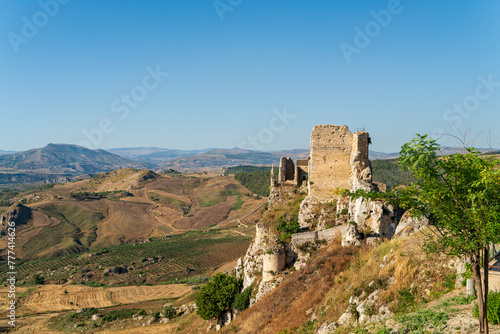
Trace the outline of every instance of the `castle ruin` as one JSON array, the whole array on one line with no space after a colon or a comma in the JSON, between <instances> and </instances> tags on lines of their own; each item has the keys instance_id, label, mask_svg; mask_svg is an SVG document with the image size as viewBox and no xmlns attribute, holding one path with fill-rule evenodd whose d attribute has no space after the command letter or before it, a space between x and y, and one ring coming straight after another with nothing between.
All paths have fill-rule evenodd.
<instances>
[{"instance_id":1,"label":"castle ruin","mask_svg":"<svg viewBox=\"0 0 500 334\"><path fill-rule=\"evenodd\" d=\"M300 227L309 228L314 227L317 231L329 225L342 225L342 220L333 221L315 213L316 209L325 204L336 203L337 217L348 209L348 217L357 224L357 228L362 230L368 227L374 231L380 236L391 237L395 229L393 221L393 209L380 202L373 202L362 199L352 200L340 198L337 190L342 190L346 189L352 192L361 189L366 191L377 190L385 190L385 186L372 182L372 172L369 157L369 150L370 138L368 132L362 131L351 133L347 126L329 125L316 125L312 131L310 139L310 155L308 159L298 160L295 165L291 158L282 157L280 161L278 182L273 182L273 187L286 185L300 187L306 181L308 195L301 205L299 217ZM277 191L272 191L270 203L276 199ZM348 240L354 240L354 236L350 236Z\"/></svg>"},{"instance_id":2,"label":"castle ruin","mask_svg":"<svg viewBox=\"0 0 500 334\"><path fill-rule=\"evenodd\" d=\"M283 184L287 183L296 186L300 186L308 179L309 167L309 159L298 159L295 166L292 158L288 157L282 157L280 160L278 179L278 184Z\"/></svg>"},{"instance_id":3,"label":"castle ruin","mask_svg":"<svg viewBox=\"0 0 500 334\"><path fill-rule=\"evenodd\" d=\"M342 245L358 245L362 242L374 243L381 238L391 238L394 234L396 226L393 207L380 201L372 201L361 198L354 199L341 195L337 190L347 189L352 192L361 189L367 191L378 191L385 188L372 182L372 173L369 157L370 138L368 132L362 131L351 133L347 126L327 125L317 125L312 130L310 142L310 156L306 159L300 159L295 162L290 157L281 157L277 180L274 176L274 166L271 172L271 191L268 202L270 207L288 199L291 193L307 192L307 196L301 203L298 218L300 232L292 235L290 243L283 248L271 230L257 224L255 237L244 258L239 260L236 268L237 276L243 278L245 288L251 285L257 276L258 271L263 273L256 300L276 286L275 275L286 266L293 266L297 269L302 268L310 253L301 251L301 244L315 244L319 240L327 241L340 240Z\"/></svg>"},{"instance_id":4,"label":"castle ruin","mask_svg":"<svg viewBox=\"0 0 500 334\"><path fill-rule=\"evenodd\" d=\"M280 159L278 178L278 184L288 184L300 187L307 180L309 196L315 197L319 202L327 202L335 199L334 190L338 188L353 190L360 189L372 190L372 177L370 163L368 157L368 149L370 138L367 132L359 132L351 133L347 126L325 125L318 125L313 128L311 135L310 156L306 159L298 159L295 165L291 158L284 157Z\"/></svg>"}]
</instances>

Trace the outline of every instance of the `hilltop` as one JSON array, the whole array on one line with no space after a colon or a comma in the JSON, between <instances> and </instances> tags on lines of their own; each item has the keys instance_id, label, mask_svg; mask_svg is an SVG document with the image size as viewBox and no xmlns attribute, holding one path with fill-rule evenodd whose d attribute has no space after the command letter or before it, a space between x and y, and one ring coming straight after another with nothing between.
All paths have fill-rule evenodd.
<instances>
[{"instance_id":1,"label":"hilltop","mask_svg":"<svg viewBox=\"0 0 500 334\"><path fill-rule=\"evenodd\" d=\"M47 146L22 152L0 156L0 185L43 182L55 182L59 183L73 180L79 176L99 173L120 168L147 168L152 166L146 163L130 160L103 150L92 150L75 145L59 144L48 144Z\"/></svg>"},{"instance_id":2,"label":"hilltop","mask_svg":"<svg viewBox=\"0 0 500 334\"><path fill-rule=\"evenodd\" d=\"M123 158L115 154L102 150L92 150L75 145L59 144L48 144L47 146L22 152L6 155L0 157L0 167L20 171L24 171L28 170L32 172L47 173L80 175L81 174L97 173L114 169L129 167L136 168L146 168L147 165Z\"/></svg>"}]
</instances>

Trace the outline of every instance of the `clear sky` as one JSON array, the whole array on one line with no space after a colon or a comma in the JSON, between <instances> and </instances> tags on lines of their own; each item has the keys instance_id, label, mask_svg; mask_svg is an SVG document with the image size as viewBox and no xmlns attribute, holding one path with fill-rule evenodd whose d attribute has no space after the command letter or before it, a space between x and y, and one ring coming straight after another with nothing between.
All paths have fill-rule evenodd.
<instances>
[{"instance_id":1,"label":"clear sky","mask_svg":"<svg viewBox=\"0 0 500 334\"><path fill-rule=\"evenodd\" d=\"M395 0L387 1L205 0L120 1L114 0L43 0L39 1L1 0L0 5L0 150L22 150L58 143L80 144L95 148L150 146L185 149L244 146L251 149L276 150L309 147L309 135L314 124L346 124L353 131L365 128L371 134L374 151L395 152L416 133L456 133L471 128L474 134L484 132L475 145L484 146L489 135L492 147L500 147L500 19L500 2L492 0L478 1ZM444 139L442 144L454 146L454 140Z\"/></svg>"}]
</instances>

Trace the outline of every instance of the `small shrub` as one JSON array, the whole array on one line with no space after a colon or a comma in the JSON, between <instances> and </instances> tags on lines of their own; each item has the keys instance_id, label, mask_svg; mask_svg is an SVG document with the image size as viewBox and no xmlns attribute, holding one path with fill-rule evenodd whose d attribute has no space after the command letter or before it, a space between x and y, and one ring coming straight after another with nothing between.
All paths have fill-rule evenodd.
<instances>
[{"instance_id":1,"label":"small shrub","mask_svg":"<svg viewBox=\"0 0 500 334\"><path fill-rule=\"evenodd\" d=\"M364 308L364 312L366 315L371 316L375 315L379 312L373 303L367 303Z\"/></svg>"},{"instance_id":2,"label":"small shrub","mask_svg":"<svg viewBox=\"0 0 500 334\"><path fill-rule=\"evenodd\" d=\"M454 289L457 276L457 274L451 274L446 276L444 282L442 283L443 289L444 287L446 291L442 292L445 293L446 293Z\"/></svg>"},{"instance_id":3,"label":"small shrub","mask_svg":"<svg viewBox=\"0 0 500 334\"><path fill-rule=\"evenodd\" d=\"M286 329L284 329L280 331L276 334L291 334L290 330Z\"/></svg>"},{"instance_id":4,"label":"small shrub","mask_svg":"<svg viewBox=\"0 0 500 334\"><path fill-rule=\"evenodd\" d=\"M449 317L447 313L440 311L436 311L428 309L424 309L417 312L413 314L400 316L396 319L402 326L400 330L403 333L426 333L428 332L423 330L428 326L435 329L434 333L443 333L443 330Z\"/></svg>"},{"instance_id":5,"label":"small shrub","mask_svg":"<svg viewBox=\"0 0 500 334\"><path fill-rule=\"evenodd\" d=\"M98 309L93 307L89 308L85 310L85 314L89 317L91 317L93 315L98 313Z\"/></svg>"},{"instance_id":6,"label":"small shrub","mask_svg":"<svg viewBox=\"0 0 500 334\"><path fill-rule=\"evenodd\" d=\"M232 306L234 308L241 311L244 310L250 306L250 298L252 291L253 286L250 286L244 290L239 294L236 296Z\"/></svg>"},{"instance_id":7,"label":"small shrub","mask_svg":"<svg viewBox=\"0 0 500 334\"><path fill-rule=\"evenodd\" d=\"M164 318L166 318L171 319L176 317L177 316L177 312L175 308L171 306L165 306L162 311L162 314Z\"/></svg>"},{"instance_id":8,"label":"small shrub","mask_svg":"<svg viewBox=\"0 0 500 334\"><path fill-rule=\"evenodd\" d=\"M385 323L381 326L383 327L377 327L375 331L375 334L391 334L393 330L392 328L387 328L385 324Z\"/></svg>"},{"instance_id":9,"label":"small shrub","mask_svg":"<svg viewBox=\"0 0 500 334\"><path fill-rule=\"evenodd\" d=\"M135 314L137 310L135 309L123 309L119 310L113 310L103 316L103 320L106 322L109 322L117 320L126 319L130 318Z\"/></svg>"},{"instance_id":10,"label":"small shrub","mask_svg":"<svg viewBox=\"0 0 500 334\"><path fill-rule=\"evenodd\" d=\"M487 319L489 323L495 325L500 323L500 291L491 291L488 293L487 310ZM475 303L473 311L473 315L475 318L479 318L479 311L477 303Z\"/></svg>"},{"instance_id":11,"label":"small shrub","mask_svg":"<svg viewBox=\"0 0 500 334\"><path fill-rule=\"evenodd\" d=\"M356 310L356 305L354 304L353 303L349 309L350 314L352 315L354 319L358 320L360 316L360 315L357 309Z\"/></svg>"},{"instance_id":12,"label":"small shrub","mask_svg":"<svg viewBox=\"0 0 500 334\"><path fill-rule=\"evenodd\" d=\"M30 282L31 284L40 285L44 284L44 277L38 274L34 274L31 279Z\"/></svg>"},{"instance_id":13,"label":"small shrub","mask_svg":"<svg viewBox=\"0 0 500 334\"><path fill-rule=\"evenodd\" d=\"M348 213L348 209L346 208L345 208L341 210L340 214L342 215L346 215Z\"/></svg>"},{"instance_id":14,"label":"small shrub","mask_svg":"<svg viewBox=\"0 0 500 334\"><path fill-rule=\"evenodd\" d=\"M406 311L414 307L416 303L416 299L418 291L417 288L407 289L409 288L403 288L403 290L399 291L398 292L399 296L398 297L399 303L396 308L396 311L401 313Z\"/></svg>"},{"instance_id":15,"label":"small shrub","mask_svg":"<svg viewBox=\"0 0 500 334\"><path fill-rule=\"evenodd\" d=\"M104 284L99 282L90 281L86 281L81 283L83 284L90 287L100 287L104 286Z\"/></svg>"}]
</instances>

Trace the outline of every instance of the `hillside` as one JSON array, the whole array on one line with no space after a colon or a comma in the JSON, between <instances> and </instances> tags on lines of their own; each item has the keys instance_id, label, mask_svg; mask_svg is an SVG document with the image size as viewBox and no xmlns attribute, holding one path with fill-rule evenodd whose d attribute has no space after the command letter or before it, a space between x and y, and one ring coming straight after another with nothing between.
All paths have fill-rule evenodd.
<instances>
[{"instance_id":1,"label":"hillside","mask_svg":"<svg viewBox=\"0 0 500 334\"><path fill-rule=\"evenodd\" d=\"M402 171L398 163L397 159L388 159L386 160L375 160L371 162L373 181L386 184L389 189L395 186L400 185L408 185L412 183L414 179L408 171Z\"/></svg>"},{"instance_id":2,"label":"hillside","mask_svg":"<svg viewBox=\"0 0 500 334\"><path fill-rule=\"evenodd\" d=\"M18 258L27 259L45 258L83 252L91 249L126 243L140 242L152 237L160 237L214 227L233 227L239 224L239 220L244 218L253 223L251 212L263 204L264 199L258 199L231 176L219 177L159 174L146 170L122 169L101 174L86 180L36 189L25 192L3 192L0 204L0 216L6 216L15 211L20 215L19 205L31 214L18 217L19 225L17 230ZM0 256L5 255L6 235L0 238ZM2 231L7 227L2 223Z\"/></svg>"},{"instance_id":3,"label":"hillside","mask_svg":"<svg viewBox=\"0 0 500 334\"><path fill-rule=\"evenodd\" d=\"M25 205L17 206L21 240L26 237L23 233L38 214L38 228L54 224L86 230L85 224L95 220L99 232L108 215L126 210L129 205L144 203L150 209L138 214L134 205L108 226L116 236L130 230L139 235L145 224L137 220L150 213L160 219L167 218L153 213L175 214L182 220L162 225L180 229L198 226L198 220L188 219L193 209L213 217L226 207L217 207L234 195L233 209L239 196L245 203L216 225L174 235L153 235L139 242L96 245L78 253L31 261L27 259L18 264L21 320L20 333L28 333L35 328L49 333L80 332L136 334L139 327L141 333L196 333L215 332L215 322L203 320L195 313L193 301L200 286L215 272L232 272L238 257L244 256L255 230L253 222L261 217L267 232L280 233L280 240L290 243L289 229L297 217L299 206L305 195L305 189L283 188L278 201L258 213L246 202L261 203L245 195L246 189L241 187L232 176L212 177L208 175L156 174L150 171L126 170L109 172L90 179L33 192L16 194L16 200L27 200ZM300 261L274 273L269 286L276 287L266 294L257 289L265 274L257 268L251 299L261 295L251 307L239 313L231 323L221 329L220 333L339 333L472 333L477 330L472 314L473 303L463 297L464 287L459 283L464 276L460 263L445 256L429 256L421 251L422 235L400 236L391 240L376 238L370 244L365 240L356 246L340 244L340 240L307 242L291 245L299 254ZM319 210L327 221L339 219L336 206L327 205ZM179 315L167 321L157 313L168 308L173 304ZM34 286L28 284L34 272L43 277L48 284ZM104 219L98 215L91 218L88 213L98 211L100 205L107 208ZM122 225L127 216L134 216L135 225ZM256 171L251 168L235 168L235 172ZM76 313L80 308L89 309L91 313ZM341 322L341 319L355 319L354 323Z\"/></svg>"},{"instance_id":4,"label":"hillside","mask_svg":"<svg viewBox=\"0 0 500 334\"><path fill-rule=\"evenodd\" d=\"M6 155L0 157L0 168L7 169L14 171L26 171L42 173L67 174L76 175L96 173L102 172L114 169L129 167L138 168L143 168L147 167L144 163L140 163L126 159L103 150L92 150L75 145L59 144L49 144L42 148Z\"/></svg>"}]
</instances>

